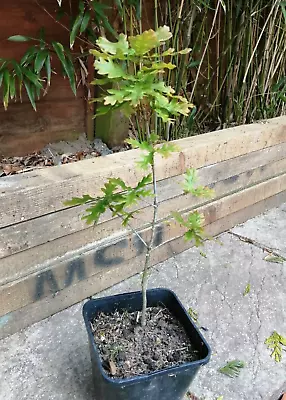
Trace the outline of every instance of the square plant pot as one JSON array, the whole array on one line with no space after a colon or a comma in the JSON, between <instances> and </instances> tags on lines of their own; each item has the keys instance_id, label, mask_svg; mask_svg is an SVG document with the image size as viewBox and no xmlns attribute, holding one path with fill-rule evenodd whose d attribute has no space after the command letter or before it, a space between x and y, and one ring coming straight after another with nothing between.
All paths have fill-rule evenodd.
<instances>
[{"instance_id":1,"label":"square plant pot","mask_svg":"<svg viewBox=\"0 0 286 400\"><path fill-rule=\"evenodd\" d=\"M201 366L208 363L211 351L209 346L192 320L174 292L167 289L152 289L147 291L147 295L148 307L165 306L171 313L183 326L192 345L197 350L198 358L196 361L183 363L183 364L143 375L122 379L110 378L104 370L98 349L94 340L93 333L91 327L91 322L102 312L106 314L126 310L130 312L140 311L142 307L142 292L134 292L90 300L84 304L83 311L83 315L88 335L91 355L96 400L179 400L183 398Z\"/></svg>"}]
</instances>

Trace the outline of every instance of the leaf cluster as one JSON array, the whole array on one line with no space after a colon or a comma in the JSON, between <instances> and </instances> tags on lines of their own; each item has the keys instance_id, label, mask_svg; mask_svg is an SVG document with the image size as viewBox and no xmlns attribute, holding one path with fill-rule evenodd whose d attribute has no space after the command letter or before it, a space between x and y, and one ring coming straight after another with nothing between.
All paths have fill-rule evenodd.
<instances>
[{"instance_id":1,"label":"leaf cluster","mask_svg":"<svg viewBox=\"0 0 286 400\"><path fill-rule=\"evenodd\" d=\"M241 371L241 369L245 367L245 363L243 361L239 360L234 360L229 362L225 365L225 366L219 369L219 372L228 376L232 378L237 377L238 377Z\"/></svg>"},{"instance_id":2,"label":"leaf cluster","mask_svg":"<svg viewBox=\"0 0 286 400\"><path fill-rule=\"evenodd\" d=\"M130 116L137 111L138 108L143 108L147 106L165 122L173 122L175 117L181 115L188 115L193 105L188 102L186 98L175 94L174 90L171 86L167 86L162 77L165 71L173 69L177 67L169 61L170 56L189 53L190 49L185 49L178 52L171 48L159 54L158 49L168 41L172 36L172 34L167 26L160 27L155 31L151 29L139 35L126 37L126 35L120 34L117 41L111 42L106 38L102 37L97 40L97 49L90 51L96 59L94 65L100 79L96 79L91 83L103 86L107 84L112 87L105 90L104 95L94 101L101 103L97 110L97 115L102 115L107 113L112 110L120 109L124 112L126 116Z\"/></svg>"},{"instance_id":3,"label":"leaf cluster","mask_svg":"<svg viewBox=\"0 0 286 400\"><path fill-rule=\"evenodd\" d=\"M283 349L285 352L286 348L286 337L284 337L275 331L274 331L270 337L265 340L265 344L267 345L268 349L272 349L271 356L276 362L280 362L282 358L282 353Z\"/></svg>"},{"instance_id":4,"label":"leaf cluster","mask_svg":"<svg viewBox=\"0 0 286 400\"><path fill-rule=\"evenodd\" d=\"M139 210L131 211L129 207L136 206L141 199L152 196L152 191L147 187L152 181L152 175L148 174L141 179L134 188L126 185L126 184L121 178L109 178L101 190L104 196L94 198L88 195L85 195L81 197L76 197L69 201L65 202L65 205L74 206L86 204L90 204L89 205L83 218L87 224L96 224L99 220L100 216L108 210L112 211L112 216L120 216L122 219L122 225L126 227L131 219Z\"/></svg>"},{"instance_id":5,"label":"leaf cluster","mask_svg":"<svg viewBox=\"0 0 286 400\"><path fill-rule=\"evenodd\" d=\"M63 70L63 75L67 76L74 94L76 94L76 85L75 70L71 53L68 49L64 47L61 43L53 41L50 46L45 42L44 31L41 31L40 39L35 39L30 37L19 35L9 36L9 40L15 42L23 42L34 41L34 45L28 48L20 62L13 60L0 59L0 87L3 86L3 100L4 108L7 109L10 100L17 100L17 96L22 101L22 88L24 87L33 108L36 110L36 100L48 91L50 85L53 71L51 65L53 56L56 54L61 63Z\"/></svg>"},{"instance_id":6,"label":"leaf cluster","mask_svg":"<svg viewBox=\"0 0 286 400\"><path fill-rule=\"evenodd\" d=\"M51 84L52 72L52 59L56 57L59 61L62 68L62 74L68 78L72 90L75 95L77 90L76 79L76 70L75 65L78 59L81 67L81 75L87 75L87 71L84 63L85 55L82 47L80 54L70 52L74 46L76 39L80 39L82 44L95 43L98 37L97 34L98 28L101 27L117 38L117 33L108 20L107 13L110 7L98 1L90 0L78 1L78 9L75 15L69 15L70 22L69 33L69 39L70 49L57 41L46 42L44 28L41 28L39 37L35 38L22 35L14 35L8 38L9 41L18 42L33 42L24 55L20 62L12 59L6 59L0 58L0 86L3 90L3 100L4 108L7 109L10 101L19 99L22 100L22 88L24 87L30 102L36 112L36 100L46 94ZM57 0L59 8L57 14L57 19L60 20L65 13L61 0ZM84 84L84 77L82 81Z\"/></svg>"}]
</instances>

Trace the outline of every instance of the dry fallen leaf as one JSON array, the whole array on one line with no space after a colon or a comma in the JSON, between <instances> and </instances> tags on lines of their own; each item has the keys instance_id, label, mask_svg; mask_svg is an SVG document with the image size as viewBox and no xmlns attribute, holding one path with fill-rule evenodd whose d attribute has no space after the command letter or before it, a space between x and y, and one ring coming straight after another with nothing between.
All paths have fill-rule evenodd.
<instances>
[{"instance_id":1,"label":"dry fallen leaf","mask_svg":"<svg viewBox=\"0 0 286 400\"><path fill-rule=\"evenodd\" d=\"M4 164L3 170L6 175L11 175L16 173L21 170L21 168L17 166L9 164L5 165Z\"/></svg>"}]
</instances>

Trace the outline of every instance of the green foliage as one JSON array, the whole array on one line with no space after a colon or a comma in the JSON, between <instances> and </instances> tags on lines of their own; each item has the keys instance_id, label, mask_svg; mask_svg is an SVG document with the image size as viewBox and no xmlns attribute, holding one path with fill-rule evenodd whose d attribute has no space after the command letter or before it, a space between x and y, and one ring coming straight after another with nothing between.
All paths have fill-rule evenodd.
<instances>
[{"instance_id":1,"label":"green foliage","mask_svg":"<svg viewBox=\"0 0 286 400\"><path fill-rule=\"evenodd\" d=\"M194 240L194 243L197 247L202 245L204 240L203 234L204 230L203 226L204 224L204 218L203 214L202 214L197 211L191 212L187 217L183 217L181 213L175 211L171 213L172 217L182 226L186 228L186 231L184 235L185 240L189 241Z\"/></svg>"},{"instance_id":2,"label":"green foliage","mask_svg":"<svg viewBox=\"0 0 286 400\"><path fill-rule=\"evenodd\" d=\"M195 186L198 180L197 173L197 171L193 168L191 168L186 171L184 183L183 182L183 187L184 193L190 193L196 197L200 197L211 198L214 196L214 191L211 189L207 187L199 186Z\"/></svg>"},{"instance_id":3,"label":"green foliage","mask_svg":"<svg viewBox=\"0 0 286 400\"><path fill-rule=\"evenodd\" d=\"M251 287L250 283L248 283L245 288L243 294L243 296L245 296L249 294L251 289Z\"/></svg>"},{"instance_id":4,"label":"green foliage","mask_svg":"<svg viewBox=\"0 0 286 400\"><path fill-rule=\"evenodd\" d=\"M65 205L73 206L87 204L89 205L83 218L89 224L96 224L99 220L100 216L105 213L106 209L112 211L112 216L121 216L123 226L126 226L132 217L139 211L131 211L130 207L138 205L138 202L144 198L152 196L152 191L146 187L152 182L152 175L148 174L141 179L134 188L126 185L124 181L119 178L109 178L101 190L103 196L95 198L90 197L89 195L85 195L80 198L73 198L72 200L65 202Z\"/></svg>"},{"instance_id":5,"label":"green foliage","mask_svg":"<svg viewBox=\"0 0 286 400\"><path fill-rule=\"evenodd\" d=\"M177 66L170 62L164 62L164 58L167 58L169 53L160 57L160 62L154 62L154 57L159 57L158 48L165 44L165 42L171 38L172 34L167 26L159 27L156 31L150 30L146 31L139 35L128 37L121 33L117 41L112 42L105 38L100 38L96 41L98 49L90 50L96 59L94 63L95 68L98 74L105 77L101 82L103 85L108 83L113 88L108 88L102 96L94 100L103 104L98 111L98 116L111 111L111 110L120 109L128 116L143 110L143 119L147 122L146 113L150 112L156 116L160 117L164 123L174 121L174 117L181 115L188 115L191 108L193 107L184 97L176 95L174 90L161 79L166 70L172 70ZM164 154L166 147L161 147L161 154ZM98 79L92 83L98 84ZM191 51L186 48L185 52Z\"/></svg>"},{"instance_id":6,"label":"green foliage","mask_svg":"<svg viewBox=\"0 0 286 400\"><path fill-rule=\"evenodd\" d=\"M282 350L286 351L286 338L274 331L270 337L265 340L265 344L267 345L268 349L271 349L271 356L276 362L280 362L282 358Z\"/></svg>"},{"instance_id":7,"label":"green foliage","mask_svg":"<svg viewBox=\"0 0 286 400\"><path fill-rule=\"evenodd\" d=\"M225 365L225 366L219 369L219 372L228 376L232 378L237 377L238 377L241 371L241 369L245 367L245 363L242 361L238 360L234 360L229 362Z\"/></svg>"},{"instance_id":8,"label":"green foliage","mask_svg":"<svg viewBox=\"0 0 286 400\"><path fill-rule=\"evenodd\" d=\"M177 115L188 115L192 105L183 97L176 95L173 88L165 85L161 78L166 69L171 71L174 67L173 63L161 61L155 64L154 57L158 57L157 49L172 36L168 27L162 26L155 31L149 30L139 35L128 37L121 34L116 42L112 42L105 38L98 38L97 43L98 48L90 51L95 57L94 65L98 74L104 77L100 81L101 85L109 84L109 88L103 94L101 98L94 100L103 104L98 110L99 115L119 108L130 116L135 113L141 112L142 121L145 126L145 141L132 138L126 141L131 147L140 149L142 153L141 159L137 163L141 170L149 172L140 179L135 187L130 187L121 178L109 178L101 190L102 195L95 198L88 195L73 199L66 204L74 206L76 205L89 204L83 219L89 224L98 222L101 215L108 210L112 211L112 216L121 218L123 227L128 226L137 236L145 246L146 250L144 269L142 275L143 304L142 311L142 327L146 324L147 297L146 296L148 273L150 265L150 256L155 247L154 236L158 215L158 197L155 165L157 157L167 158L174 152L179 151L174 143L160 142L157 132L153 132L152 125L153 117L161 118L162 122L171 123ZM195 246L203 245L203 234L204 216L197 211L193 211L188 216L183 216L178 212L174 212L170 215L185 229L185 239L194 241ZM139 211L139 202L147 199L153 202L149 203L153 208L151 223L151 238L146 242L142 237L132 226L131 221ZM195 185L197 180L195 169L191 169L186 172L184 191L195 196L209 196L213 193L207 188ZM189 52L187 48L182 54ZM97 79L93 84L99 84ZM168 55L174 51L169 50Z\"/></svg>"},{"instance_id":9,"label":"green foliage","mask_svg":"<svg viewBox=\"0 0 286 400\"><path fill-rule=\"evenodd\" d=\"M40 96L40 92L44 89L44 81L41 76L41 72L45 65L47 65L50 58L49 54L42 51L37 59L31 51L26 53L19 63L13 60L9 60L0 58L0 88L2 85L3 99L3 103L5 110L7 109L10 101L19 99L21 102L23 87L24 87L34 109L36 110L36 98Z\"/></svg>"},{"instance_id":10,"label":"green foliage","mask_svg":"<svg viewBox=\"0 0 286 400\"><path fill-rule=\"evenodd\" d=\"M57 58L62 68L62 75L68 78L72 90L75 95L77 91L76 72L78 62L80 67L81 83L86 84L87 69L85 63L88 52L85 48L95 44L97 37L96 31L100 28L107 31L115 37L118 36L109 21L107 16L108 6L97 1L91 0L78 0L78 9L75 15L71 13L68 17L71 22L70 26L66 27L69 38L70 49L57 41L46 42L44 28L41 28L38 39L22 35L13 35L7 39L12 42L32 42L31 47L28 48L21 61L17 62L12 59L7 59L0 58L0 87L2 87L4 107L6 110L11 100L17 101L22 99L22 90L24 86L33 109L36 110L36 101L42 96L46 94L51 84L53 73L51 60ZM62 4L62 0L56 0L59 7L59 16L67 13L61 8ZM78 50L72 51L77 40L81 45L81 52L79 55Z\"/></svg>"}]
</instances>

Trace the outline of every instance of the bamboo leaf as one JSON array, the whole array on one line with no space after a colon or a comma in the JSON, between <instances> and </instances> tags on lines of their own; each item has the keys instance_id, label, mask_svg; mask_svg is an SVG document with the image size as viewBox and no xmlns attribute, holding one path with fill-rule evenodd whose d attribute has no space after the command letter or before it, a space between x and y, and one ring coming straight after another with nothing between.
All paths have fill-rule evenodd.
<instances>
[{"instance_id":1,"label":"bamboo leaf","mask_svg":"<svg viewBox=\"0 0 286 400\"><path fill-rule=\"evenodd\" d=\"M32 38L30 37L25 36L21 35L13 35L15 36L11 36L7 39L10 41L19 42L26 42L32 40Z\"/></svg>"},{"instance_id":2,"label":"bamboo leaf","mask_svg":"<svg viewBox=\"0 0 286 400\"><path fill-rule=\"evenodd\" d=\"M9 101L10 85L10 74L8 69L5 69L4 73L3 88L3 101L4 109L7 110Z\"/></svg>"},{"instance_id":3,"label":"bamboo leaf","mask_svg":"<svg viewBox=\"0 0 286 400\"><path fill-rule=\"evenodd\" d=\"M77 35L78 35L83 19L83 12L81 12L77 17L74 22L71 30L70 37L70 48L73 48L74 43Z\"/></svg>"},{"instance_id":4,"label":"bamboo leaf","mask_svg":"<svg viewBox=\"0 0 286 400\"><path fill-rule=\"evenodd\" d=\"M39 76L35 74L27 67L22 67L22 71L25 76L37 87L42 88L42 84L41 84Z\"/></svg>"},{"instance_id":5,"label":"bamboo leaf","mask_svg":"<svg viewBox=\"0 0 286 400\"><path fill-rule=\"evenodd\" d=\"M69 58L70 57L66 57L65 52L65 50L62 44L58 42L52 42L53 47L68 77L73 93L76 95L75 71L73 64Z\"/></svg>"},{"instance_id":6,"label":"bamboo leaf","mask_svg":"<svg viewBox=\"0 0 286 400\"><path fill-rule=\"evenodd\" d=\"M49 87L51 83L51 59L49 54L48 54L46 59L45 62L45 66L47 74L47 83Z\"/></svg>"},{"instance_id":7,"label":"bamboo leaf","mask_svg":"<svg viewBox=\"0 0 286 400\"><path fill-rule=\"evenodd\" d=\"M14 60L12 60L12 64L14 68L14 70L19 80L22 81L23 79L23 74L21 68L21 66Z\"/></svg>"},{"instance_id":8,"label":"bamboo leaf","mask_svg":"<svg viewBox=\"0 0 286 400\"><path fill-rule=\"evenodd\" d=\"M37 111L36 107L35 98L34 92L30 83L30 82L24 79L24 85L26 89L27 94L31 104L35 111Z\"/></svg>"},{"instance_id":9,"label":"bamboo leaf","mask_svg":"<svg viewBox=\"0 0 286 400\"><path fill-rule=\"evenodd\" d=\"M4 70L0 71L0 88L1 88L3 80L4 75L4 71L2 71Z\"/></svg>"},{"instance_id":10,"label":"bamboo leaf","mask_svg":"<svg viewBox=\"0 0 286 400\"><path fill-rule=\"evenodd\" d=\"M38 52L37 56L36 56L34 65L34 69L37 74L41 71L45 63L46 59L48 55L48 51L46 50Z\"/></svg>"},{"instance_id":11,"label":"bamboo leaf","mask_svg":"<svg viewBox=\"0 0 286 400\"><path fill-rule=\"evenodd\" d=\"M91 16L90 12L91 11L87 10L84 15L82 19L81 25L80 28L80 33L81 33L85 32L88 26Z\"/></svg>"},{"instance_id":12,"label":"bamboo leaf","mask_svg":"<svg viewBox=\"0 0 286 400\"><path fill-rule=\"evenodd\" d=\"M16 94L16 89L15 78L14 76L10 76L10 98L13 99L15 98Z\"/></svg>"}]
</instances>

